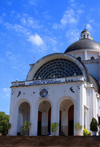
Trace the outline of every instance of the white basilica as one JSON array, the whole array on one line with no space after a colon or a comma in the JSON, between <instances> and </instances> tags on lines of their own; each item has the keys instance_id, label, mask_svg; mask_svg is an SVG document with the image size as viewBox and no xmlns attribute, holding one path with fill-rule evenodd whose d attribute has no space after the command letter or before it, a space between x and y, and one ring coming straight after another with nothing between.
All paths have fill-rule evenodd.
<instances>
[{"instance_id":1,"label":"white basilica","mask_svg":"<svg viewBox=\"0 0 100 147\"><path fill-rule=\"evenodd\" d=\"M11 95L10 118L11 128L9 131L9 135L17 135L18 131L22 136L24 133L22 127L23 123L26 120L31 122L31 127L29 131L29 135L37 136L38 135L46 135L48 131L52 136L51 128L51 124L56 122L60 125L56 134L58 136L61 131L63 130L66 136L69 135L76 135L75 124L79 122L82 126L90 131L90 122L94 116L98 122L98 117L100 117L100 94L99 96L100 90L99 86L100 84L100 44L97 42L92 40L90 32L85 28L81 33L79 41L75 42L68 47L64 53L56 53L48 55L42 58L35 63L30 65L31 66L25 81L18 81L12 82L11 89ZM82 131L81 129L80 135L82 135Z\"/></svg>"}]
</instances>

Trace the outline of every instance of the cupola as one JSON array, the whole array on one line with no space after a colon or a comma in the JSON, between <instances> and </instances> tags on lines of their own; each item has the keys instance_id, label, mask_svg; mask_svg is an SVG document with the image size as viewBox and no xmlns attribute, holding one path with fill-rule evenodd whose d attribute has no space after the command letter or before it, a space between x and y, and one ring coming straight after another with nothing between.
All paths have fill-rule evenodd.
<instances>
[{"instance_id":1,"label":"cupola","mask_svg":"<svg viewBox=\"0 0 100 147\"><path fill-rule=\"evenodd\" d=\"M91 35L89 31L85 28L81 33L80 38L81 39L90 39L91 41Z\"/></svg>"}]
</instances>

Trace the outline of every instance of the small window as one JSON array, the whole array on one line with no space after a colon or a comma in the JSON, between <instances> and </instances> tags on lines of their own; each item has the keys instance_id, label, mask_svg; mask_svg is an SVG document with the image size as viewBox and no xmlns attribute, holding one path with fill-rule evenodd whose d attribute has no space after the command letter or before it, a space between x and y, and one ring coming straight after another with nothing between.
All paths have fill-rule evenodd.
<instances>
[{"instance_id":1,"label":"small window","mask_svg":"<svg viewBox=\"0 0 100 147\"><path fill-rule=\"evenodd\" d=\"M96 59L92 56L91 59L92 60Z\"/></svg>"},{"instance_id":2,"label":"small window","mask_svg":"<svg viewBox=\"0 0 100 147\"><path fill-rule=\"evenodd\" d=\"M80 61L81 61L81 57L76 58Z\"/></svg>"},{"instance_id":3,"label":"small window","mask_svg":"<svg viewBox=\"0 0 100 147\"><path fill-rule=\"evenodd\" d=\"M85 34L84 37L85 39Z\"/></svg>"}]
</instances>

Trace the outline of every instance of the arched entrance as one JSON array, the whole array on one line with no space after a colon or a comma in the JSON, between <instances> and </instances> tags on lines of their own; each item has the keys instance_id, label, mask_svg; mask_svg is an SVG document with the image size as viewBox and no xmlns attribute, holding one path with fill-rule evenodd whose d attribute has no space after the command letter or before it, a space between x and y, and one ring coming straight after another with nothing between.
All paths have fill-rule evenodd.
<instances>
[{"instance_id":1,"label":"arched entrance","mask_svg":"<svg viewBox=\"0 0 100 147\"><path fill-rule=\"evenodd\" d=\"M51 126L51 106L50 102L49 102L45 100L43 101L39 104L38 111L38 133L39 137L41 135L46 135L47 133L48 131L50 135L51 133L51 128L50 130Z\"/></svg>"},{"instance_id":2,"label":"arched entrance","mask_svg":"<svg viewBox=\"0 0 100 147\"><path fill-rule=\"evenodd\" d=\"M25 133L22 128L24 122L26 121L30 121L30 106L28 102L24 102L20 104L18 111L19 111L18 114L18 121L17 134L21 135L25 135ZM29 134L29 132L26 133Z\"/></svg>"},{"instance_id":3,"label":"arched entrance","mask_svg":"<svg viewBox=\"0 0 100 147\"><path fill-rule=\"evenodd\" d=\"M59 113L59 132L61 135L62 130L66 136L69 135L74 135L74 105L72 101L73 100L68 99L64 99L60 104Z\"/></svg>"},{"instance_id":4,"label":"arched entrance","mask_svg":"<svg viewBox=\"0 0 100 147\"><path fill-rule=\"evenodd\" d=\"M74 105L71 105L68 110L68 135L69 135L73 136L74 134Z\"/></svg>"}]
</instances>

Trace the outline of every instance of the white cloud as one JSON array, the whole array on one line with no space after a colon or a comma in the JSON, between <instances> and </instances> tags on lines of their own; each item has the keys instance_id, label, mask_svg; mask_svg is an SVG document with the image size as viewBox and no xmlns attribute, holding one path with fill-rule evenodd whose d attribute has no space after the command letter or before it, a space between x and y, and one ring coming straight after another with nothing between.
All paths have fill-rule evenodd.
<instances>
[{"instance_id":1,"label":"white cloud","mask_svg":"<svg viewBox=\"0 0 100 147\"><path fill-rule=\"evenodd\" d=\"M77 12L79 15L83 13L84 11L82 9L78 9Z\"/></svg>"},{"instance_id":2,"label":"white cloud","mask_svg":"<svg viewBox=\"0 0 100 147\"><path fill-rule=\"evenodd\" d=\"M24 35L27 35L29 33L27 29L22 26L17 24L13 25L7 22L8 23L3 24L8 28L6 29L13 29L17 32L20 33L24 33Z\"/></svg>"},{"instance_id":3,"label":"white cloud","mask_svg":"<svg viewBox=\"0 0 100 147\"><path fill-rule=\"evenodd\" d=\"M6 29L12 28L12 25L11 24L7 22L8 23L3 24L8 28Z\"/></svg>"},{"instance_id":4,"label":"white cloud","mask_svg":"<svg viewBox=\"0 0 100 147\"><path fill-rule=\"evenodd\" d=\"M20 20L21 24L25 26L26 24L27 27L31 27L35 29L43 27L40 25L39 24L38 20L37 20L32 17L29 17L25 16L27 17L22 17Z\"/></svg>"},{"instance_id":5,"label":"white cloud","mask_svg":"<svg viewBox=\"0 0 100 147\"><path fill-rule=\"evenodd\" d=\"M64 27L66 24L71 24L72 23L76 24L77 23L77 19L75 17L75 13L73 9L69 8L69 9L65 11L63 18L61 19L61 23Z\"/></svg>"},{"instance_id":6,"label":"white cloud","mask_svg":"<svg viewBox=\"0 0 100 147\"><path fill-rule=\"evenodd\" d=\"M23 65L21 63L22 58L20 54L13 54L12 52L8 51L6 53L7 60L7 64L10 66L12 67L10 68L19 69L17 70L23 69Z\"/></svg>"},{"instance_id":7,"label":"white cloud","mask_svg":"<svg viewBox=\"0 0 100 147\"><path fill-rule=\"evenodd\" d=\"M70 0L70 2L74 2L76 0Z\"/></svg>"},{"instance_id":8,"label":"white cloud","mask_svg":"<svg viewBox=\"0 0 100 147\"><path fill-rule=\"evenodd\" d=\"M51 45L52 43L52 46L56 46L57 44L57 43L56 39L50 38L49 41Z\"/></svg>"},{"instance_id":9,"label":"white cloud","mask_svg":"<svg viewBox=\"0 0 100 147\"><path fill-rule=\"evenodd\" d=\"M5 98L10 97L10 88L3 88L3 94L4 92L3 97Z\"/></svg>"},{"instance_id":10,"label":"white cloud","mask_svg":"<svg viewBox=\"0 0 100 147\"><path fill-rule=\"evenodd\" d=\"M33 5L37 6L37 4L35 0L30 0L27 2L31 5Z\"/></svg>"},{"instance_id":11,"label":"white cloud","mask_svg":"<svg viewBox=\"0 0 100 147\"><path fill-rule=\"evenodd\" d=\"M41 37L37 34L33 35L35 36L31 35L29 38L29 41L33 44L39 46L43 45L43 41Z\"/></svg>"},{"instance_id":12,"label":"white cloud","mask_svg":"<svg viewBox=\"0 0 100 147\"><path fill-rule=\"evenodd\" d=\"M25 18L21 18L20 21L22 24L22 25L26 25L26 21Z\"/></svg>"},{"instance_id":13,"label":"white cloud","mask_svg":"<svg viewBox=\"0 0 100 147\"><path fill-rule=\"evenodd\" d=\"M68 39L70 43L72 43L79 40L80 32L78 29L73 29L75 28L71 29L70 30L66 32L66 36Z\"/></svg>"},{"instance_id":14,"label":"white cloud","mask_svg":"<svg viewBox=\"0 0 100 147\"><path fill-rule=\"evenodd\" d=\"M11 1L7 1L5 2L9 5L12 5Z\"/></svg>"},{"instance_id":15,"label":"white cloud","mask_svg":"<svg viewBox=\"0 0 100 147\"><path fill-rule=\"evenodd\" d=\"M88 25L87 23L86 28L91 31L92 29L92 27L89 23Z\"/></svg>"},{"instance_id":16,"label":"white cloud","mask_svg":"<svg viewBox=\"0 0 100 147\"><path fill-rule=\"evenodd\" d=\"M3 12L2 16L6 16L5 12L4 14Z\"/></svg>"},{"instance_id":17,"label":"white cloud","mask_svg":"<svg viewBox=\"0 0 100 147\"><path fill-rule=\"evenodd\" d=\"M31 5L37 6L37 5L43 1L44 0L28 0L28 3Z\"/></svg>"},{"instance_id":18,"label":"white cloud","mask_svg":"<svg viewBox=\"0 0 100 147\"><path fill-rule=\"evenodd\" d=\"M59 25L56 23L55 22L52 26L52 28L57 29L58 29Z\"/></svg>"},{"instance_id":19,"label":"white cloud","mask_svg":"<svg viewBox=\"0 0 100 147\"><path fill-rule=\"evenodd\" d=\"M52 26L52 28L56 29L60 28L64 29L63 28L67 26L65 25L70 25L68 26L72 25L76 25L78 22L79 13L80 15L82 12L82 10L77 11L77 13L73 10L75 9L69 8L64 12L64 14L61 20L60 19L60 24L54 23Z\"/></svg>"},{"instance_id":20,"label":"white cloud","mask_svg":"<svg viewBox=\"0 0 100 147\"><path fill-rule=\"evenodd\" d=\"M48 11L44 12L43 11L43 15L47 20L51 19L51 17L48 13Z\"/></svg>"},{"instance_id":21,"label":"white cloud","mask_svg":"<svg viewBox=\"0 0 100 147\"><path fill-rule=\"evenodd\" d=\"M0 24L4 22L3 21L0 17Z\"/></svg>"}]
</instances>

